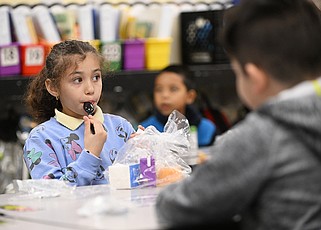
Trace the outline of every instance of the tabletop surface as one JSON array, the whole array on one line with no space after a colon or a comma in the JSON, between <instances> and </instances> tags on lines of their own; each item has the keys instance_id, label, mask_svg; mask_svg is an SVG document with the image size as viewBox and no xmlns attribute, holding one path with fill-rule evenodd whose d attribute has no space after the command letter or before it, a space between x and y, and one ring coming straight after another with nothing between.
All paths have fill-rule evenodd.
<instances>
[{"instance_id":1,"label":"tabletop surface","mask_svg":"<svg viewBox=\"0 0 321 230\"><path fill-rule=\"evenodd\" d=\"M162 229L157 220L155 210L155 203L157 195L161 188L157 187L148 187L129 190L117 190L112 188L108 185L90 186L78 187L70 191L59 194L53 194L46 197L40 197L35 194L25 193L4 194L0 195L0 229L17 229L21 230L26 229L38 230L65 229L141 229Z\"/></svg>"}]
</instances>

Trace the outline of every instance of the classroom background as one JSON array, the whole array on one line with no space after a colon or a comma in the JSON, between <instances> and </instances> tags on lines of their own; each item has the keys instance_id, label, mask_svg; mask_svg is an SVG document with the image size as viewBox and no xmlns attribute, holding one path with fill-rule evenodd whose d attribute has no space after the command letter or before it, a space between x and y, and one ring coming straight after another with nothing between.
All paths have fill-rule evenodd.
<instances>
[{"instance_id":1,"label":"classroom background","mask_svg":"<svg viewBox=\"0 0 321 230\"><path fill-rule=\"evenodd\" d=\"M104 93L100 105L104 112L108 112L120 115L127 118L134 126L151 114L153 104L152 100L153 80L159 70L170 64L185 64L189 66L196 78L196 82L199 92L198 106L210 116L210 111L218 111L225 115L228 121L232 124L238 121L245 111L236 94L235 85L235 78L227 57L218 40L218 35L223 24L222 17L223 11L239 1L222 0L202 1L168 1L164 0L150 1L120 1L116 0L106 1L55 1L51 0L9 1L0 0L0 105L2 109L0 116L0 193L4 192L5 186L15 179L25 179L29 177L22 160L22 147L29 132L35 124L26 112L23 102L25 88L31 78L39 72L43 65L46 56L53 44L66 39L78 39L88 41L100 51L107 60L108 72L104 80Z\"/></svg>"}]
</instances>

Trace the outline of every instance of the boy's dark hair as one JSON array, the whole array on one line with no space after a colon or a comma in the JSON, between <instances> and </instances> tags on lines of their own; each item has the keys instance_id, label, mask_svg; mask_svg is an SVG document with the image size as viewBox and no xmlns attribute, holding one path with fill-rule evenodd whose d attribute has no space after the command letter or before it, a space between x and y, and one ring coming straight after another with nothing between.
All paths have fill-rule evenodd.
<instances>
[{"instance_id":1,"label":"boy's dark hair","mask_svg":"<svg viewBox=\"0 0 321 230\"><path fill-rule=\"evenodd\" d=\"M47 91L45 84L46 79L50 79L55 86L58 87L62 77L63 77L67 69L73 66L76 68L78 62L83 61L88 53L94 53L99 58L101 67L103 67L104 60L100 53L92 46L87 42L76 40L67 40L57 44L52 47L51 51L46 58L45 65L41 71L29 84L26 92L25 99L28 111L35 121L40 123L48 120L55 115L55 108L61 111L62 106L59 100L58 100Z\"/></svg>"},{"instance_id":2,"label":"boy's dark hair","mask_svg":"<svg viewBox=\"0 0 321 230\"><path fill-rule=\"evenodd\" d=\"M316 6L310 1L306 0L243 0L242 4L238 5L227 10L224 17L224 25L222 37L222 43L230 57L236 59L241 65L244 71L245 64L250 62L265 70L269 74L276 79L290 85L294 85L306 79L317 76L321 74L321 25L320 12Z\"/></svg>"},{"instance_id":3,"label":"boy's dark hair","mask_svg":"<svg viewBox=\"0 0 321 230\"><path fill-rule=\"evenodd\" d=\"M187 66L183 65L176 64L172 64L162 69L159 74L166 72L170 72L175 73L181 76L185 85L186 85L187 89L189 90L193 89L196 90L196 86L194 80L194 76Z\"/></svg>"}]
</instances>

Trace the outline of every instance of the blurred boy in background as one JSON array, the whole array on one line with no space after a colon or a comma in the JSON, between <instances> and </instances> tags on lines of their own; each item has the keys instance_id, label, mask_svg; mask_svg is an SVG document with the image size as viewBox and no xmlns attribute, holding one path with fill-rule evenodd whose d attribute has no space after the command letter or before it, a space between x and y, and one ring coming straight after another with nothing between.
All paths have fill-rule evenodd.
<instances>
[{"instance_id":1,"label":"blurred boy in background","mask_svg":"<svg viewBox=\"0 0 321 230\"><path fill-rule=\"evenodd\" d=\"M155 78L153 96L154 94L154 105L155 107L154 114L142 122L141 125L146 128L146 127L151 125L155 127L158 131L162 132L164 131L164 127L170 114L174 110L176 110L183 114L188 119L190 126L194 126L197 127L198 141L198 146L207 146L212 144L216 135L216 127L214 123L201 115L200 111L192 105L195 102L197 95L196 89L192 74L185 66L179 65L170 65L163 69Z\"/></svg>"}]
</instances>

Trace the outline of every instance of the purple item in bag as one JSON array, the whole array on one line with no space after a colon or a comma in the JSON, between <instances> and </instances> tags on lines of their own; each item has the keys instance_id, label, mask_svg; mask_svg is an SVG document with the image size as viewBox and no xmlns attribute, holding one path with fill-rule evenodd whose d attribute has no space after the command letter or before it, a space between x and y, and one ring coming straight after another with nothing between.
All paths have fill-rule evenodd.
<instances>
[{"instance_id":1,"label":"purple item in bag","mask_svg":"<svg viewBox=\"0 0 321 230\"><path fill-rule=\"evenodd\" d=\"M145 158L141 158L140 161L140 167L141 175L140 179L141 183L145 184L149 186L156 186L156 175L155 160L152 156L148 156Z\"/></svg>"}]
</instances>

